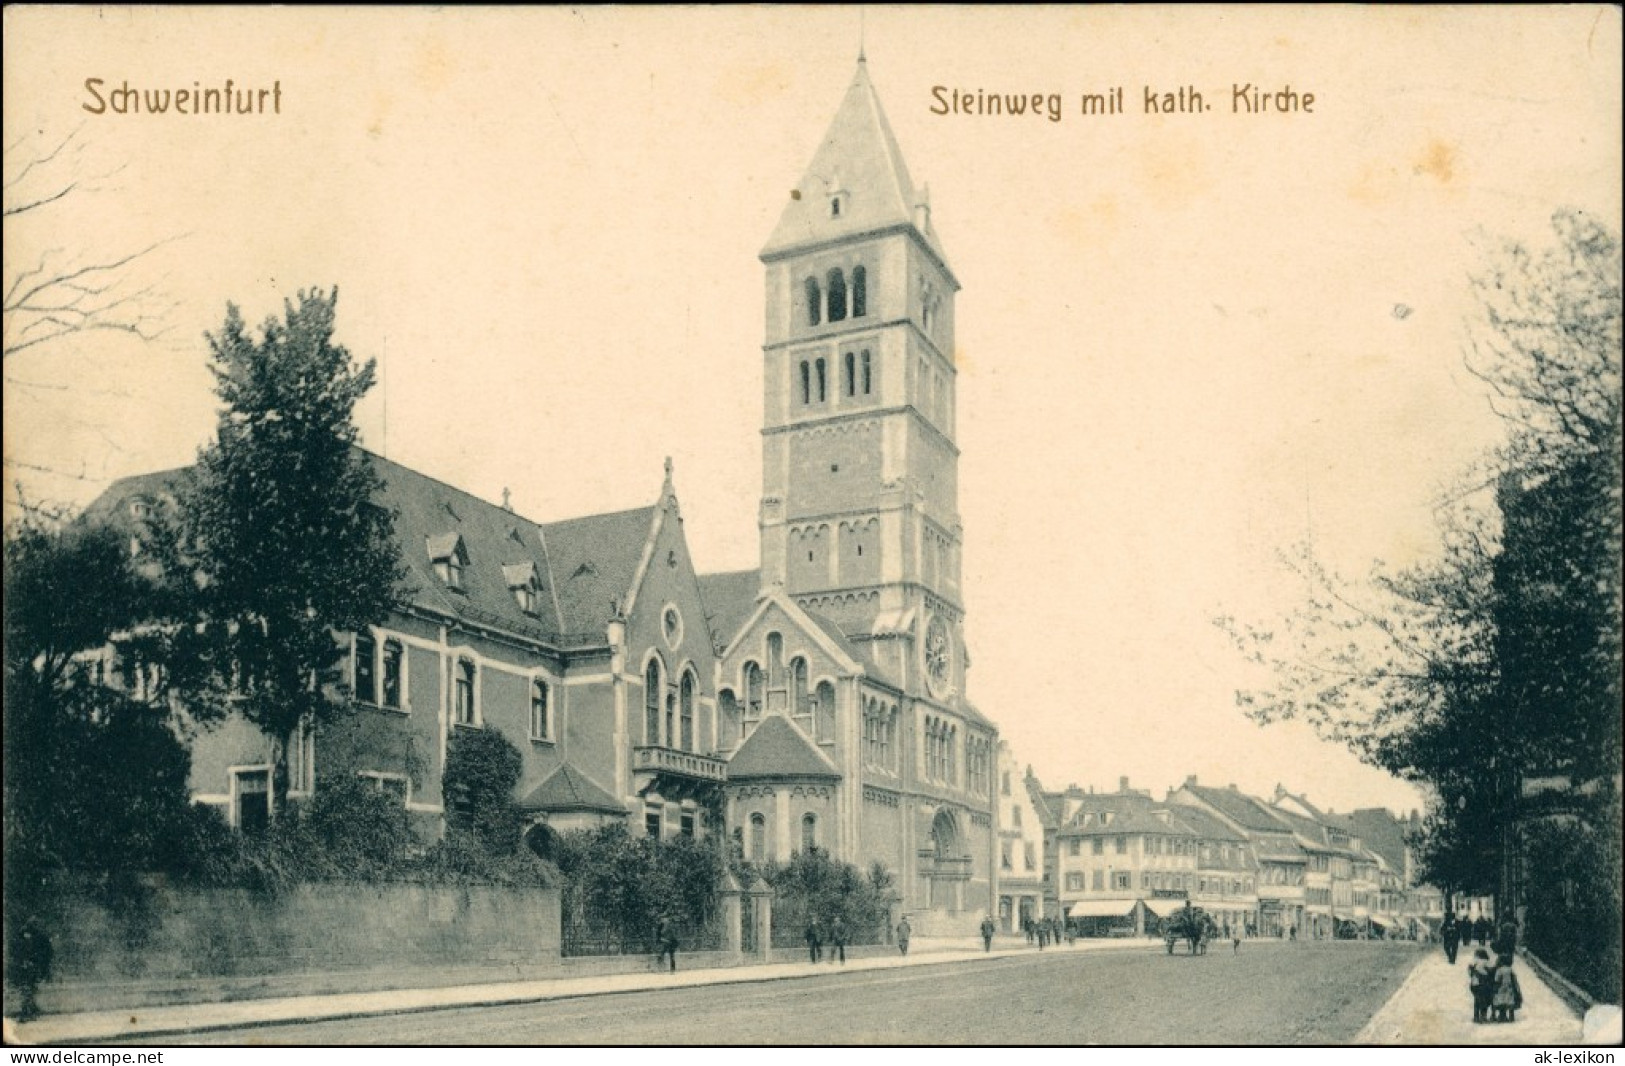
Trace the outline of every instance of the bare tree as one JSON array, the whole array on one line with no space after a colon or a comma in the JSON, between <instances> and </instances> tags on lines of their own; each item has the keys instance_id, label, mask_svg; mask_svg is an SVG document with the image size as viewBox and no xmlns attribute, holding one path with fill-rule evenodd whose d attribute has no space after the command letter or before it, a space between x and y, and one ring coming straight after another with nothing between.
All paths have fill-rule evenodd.
<instances>
[{"instance_id":1,"label":"bare tree","mask_svg":"<svg viewBox=\"0 0 1625 1066\"><path fill-rule=\"evenodd\" d=\"M104 253L52 244L22 262L6 261L3 306L3 357L7 366L6 383L27 387L52 387L11 376L12 359L21 354L74 337L99 332L123 335L141 341L152 341L165 332L163 321L166 310L153 285L138 283L132 267L169 241L165 238L134 249ZM76 197L96 192L122 168L89 175L79 129L45 148L32 136L22 136L5 147L3 211L7 245L15 247L13 230L22 220L39 221L47 212L63 212ZM51 236L65 235L69 225L56 220L44 224Z\"/></svg>"}]
</instances>

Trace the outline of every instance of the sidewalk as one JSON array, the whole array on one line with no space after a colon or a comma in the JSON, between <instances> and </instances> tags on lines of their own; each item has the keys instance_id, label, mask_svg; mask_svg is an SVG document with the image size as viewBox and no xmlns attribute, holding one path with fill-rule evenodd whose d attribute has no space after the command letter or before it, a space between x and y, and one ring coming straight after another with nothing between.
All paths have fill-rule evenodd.
<instances>
[{"instance_id":1,"label":"sidewalk","mask_svg":"<svg viewBox=\"0 0 1625 1066\"><path fill-rule=\"evenodd\" d=\"M1356 1044L1407 1045L1572 1045L1582 1044L1582 1021L1530 967L1521 961L1515 966L1525 1003L1511 1023L1474 1024L1466 968L1471 952L1461 953L1453 966L1438 947L1427 952L1401 986L1354 1040Z\"/></svg>"},{"instance_id":2,"label":"sidewalk","mask_svg":"<svg viewBox=\"0 0 1625 1066\"><path fill-rule=\"evenodd\" d=\"M1006 937L989 952L966 948L961 938L934 943L917 939L909 956L890 954L852 960L845 964L795 962L657 973L648 972L447 987L285 998L50 1015L23 1024L5 1018L5 1044L79 1044L220 1030L458 1008L517 1004L638 991L795 979L836 973L923 966L1037 954L1035 948ZM1075 945L1050 947L1045 953L1156 948L1156 942L1144 940L1080 940Z\"/></svg>"}]
</instances>

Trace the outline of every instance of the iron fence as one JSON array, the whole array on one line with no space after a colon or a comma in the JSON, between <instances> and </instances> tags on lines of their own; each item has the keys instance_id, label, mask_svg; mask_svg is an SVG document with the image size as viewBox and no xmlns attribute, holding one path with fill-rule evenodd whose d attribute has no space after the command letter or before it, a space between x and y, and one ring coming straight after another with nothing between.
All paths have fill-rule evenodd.
<instances>
[{"instance_id":1,"label":"iron fence","mask_svg":"<svg viewBox=\"0 0 1625 1066\"><path fill-rule=\"evenodd\" d=\"M596 907L567 890L561 902L561 955L571 957L658 954L661 950L655 925ZM715 914L679 924L676 930L679 950L687 952L720 950L723 944L722 925Z\"/></svg>"}]
</instances>

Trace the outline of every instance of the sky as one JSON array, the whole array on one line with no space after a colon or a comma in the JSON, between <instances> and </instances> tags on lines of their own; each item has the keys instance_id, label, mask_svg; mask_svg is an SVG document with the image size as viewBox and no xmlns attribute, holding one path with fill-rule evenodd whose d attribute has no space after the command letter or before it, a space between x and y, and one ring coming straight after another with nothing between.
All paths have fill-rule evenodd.
<instances>
[{"instance_id":1,"label":"sky","mask_svg":"<svg viewBox=\"0 0 1625 1066\"><path fill-rule=\"evenodd\" d=\"M1279 783L1327 808L1420 806L1419 793L1294 725L1255 726L1236 710L1234 692L1257 682L1211 620L1221 613L1268 624L1303 599L1278 554L1301 540L1345 574L1426 557L1434 545L1432 500L1501 431L1461 357L1473 309L1467 281L1502 238L1543 239L1554 208L1576 207L1620 227L1620 16L1616 8L746 8L478 10L6 8L4 69L6 204L64 174L79 182L70 197L6 221L6 284L45 253L82 266L143 251L122 278L165 332L152 342L107 333L40 345L5 360L6 498L84 505L118 476L190 463L217 418L204 339L234 302L257 323L302 288L339 286L339 340L379 366L380 384L356 412L368 448L542 521L653 503L670 455L692 554L702 571L755 567L761 468L762 247L849 84L860 47L916 183L929 185L933 220L958 279L956 356L969 695L1047 786L1168 788L1189 775L1267 795ZM225 80L279 92L280 114L92 114L113 88L212 88ZM933 113L954 92L1043 94L1039 115ZM1295 94L1300 111L1236 113L1244 87ZM1144 96L1181 91L1201 93L1204 111L1148 115ZM1084 116L1081 96L1122 86L1125 114Z\"/></svg>"}]
</instances>

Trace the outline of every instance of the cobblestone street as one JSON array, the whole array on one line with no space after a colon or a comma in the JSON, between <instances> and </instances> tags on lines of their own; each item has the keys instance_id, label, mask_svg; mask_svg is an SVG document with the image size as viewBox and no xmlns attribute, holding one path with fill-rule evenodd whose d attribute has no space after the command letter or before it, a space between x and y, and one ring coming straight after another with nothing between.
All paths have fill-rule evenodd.
<instances>
[{"instance_id":1,"label":"cobblestone street","mask_svg":"<svg viewBox=\"0 0 1625 1066\"><path fill-rule=\"evenodd\" d=\"M811 975L791 980L647 992L551 1002L214 1032L179 1038L183 1042L227 1043L400 1044L510 1043L737 1044L861 1043L1002 1044L1261 1044L1343 1043L1352 1042L1413 969L1419 954L1405 945L1342 942L1319 944L1246 943L1239 955L1220 950L1204 957L1168 956L1160 948L1110 953L1054 951L929 967Z\"/></svg>"}]
</instances>

